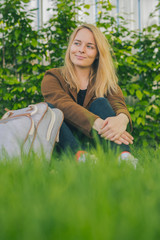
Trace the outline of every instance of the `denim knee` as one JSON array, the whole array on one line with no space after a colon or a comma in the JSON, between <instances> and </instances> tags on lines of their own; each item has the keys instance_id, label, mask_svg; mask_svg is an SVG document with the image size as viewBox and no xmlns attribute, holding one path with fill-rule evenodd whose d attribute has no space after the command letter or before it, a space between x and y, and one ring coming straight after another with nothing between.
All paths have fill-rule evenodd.
<instances>
[{"instance_id":1,"label":"denim knee","mask_svg":"<svg viewBox=\"0 0 160 240\"><path fill-rule=\"evenodd\" d=\"M98 98L91 103L89 110L90 111L95 114L102 118L102 119L106 119L107 117L116 116L116 115L109 102L107 98L103 97L99 97L101 98Z\"/></svg>"},{"instance_id":2,"label":"denim knee","mask_svg":"<svg viewBox=\"0 0 160 240\"><path fill-rule=\"evenodd\" d=\"M100 97L96 99L90 104L93 105L98 104L102 104L107 102L108 104L108 102L107 98L103 97Z\"/></svg>"}]
</instances>

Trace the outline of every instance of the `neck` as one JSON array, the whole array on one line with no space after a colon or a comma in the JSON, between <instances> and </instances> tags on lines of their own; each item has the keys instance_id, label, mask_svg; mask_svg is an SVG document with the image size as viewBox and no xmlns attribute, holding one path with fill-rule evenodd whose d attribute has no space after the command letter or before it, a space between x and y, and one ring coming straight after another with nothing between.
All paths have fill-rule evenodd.
<instances>
[{"instance_id":1,"label":"neck","mask_svg":"<svg viewBox=\"0 0 160 240\"><path fill-rule=\"evenodd\" d=\"M76 69L76 73L80 83L80 89L82 90L87 89L87 88L89 81L89 77L91 69L89 68L74 68Z\"/></svg>"}]
</instances>

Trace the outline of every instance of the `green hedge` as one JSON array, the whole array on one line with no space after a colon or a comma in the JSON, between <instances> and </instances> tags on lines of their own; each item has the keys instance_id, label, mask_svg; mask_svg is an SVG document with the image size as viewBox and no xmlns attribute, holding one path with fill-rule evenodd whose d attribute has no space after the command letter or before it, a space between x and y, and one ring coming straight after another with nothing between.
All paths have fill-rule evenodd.
<instances>
[{"instance_id":1,"label":"green hedge","mask_svg":"<svg viewBox=\"0 0 160 240\"><path fill-rule=\"evenodd\" d=\"M44 101L40 91L41 81L46 70L53 67L57 67L63 65L64 56L69 36L74 28L80 23L78 16L78 12L81 8L88 16L91 6L83 4L75 5L75 1L67 0L66 1L58 0L55 8L50 9L53 13L52 18L38 31L34 30L33 25L33 20L36 10L26 11L26 7L29 3L29 0L5 0L0 5L1 10L0 23L0 115L4 114L4 108L13 109L21 108L33 103ZM100 27L110 42L115 54L115 62L120 85L126 98L127 104L133 120L135 142L139 145L150 145L154 146L160 143L160 71L160 40L159 35L160 27L155 24L143 29L142 32L132 31L127 27L124 17L119 16L120 23L117 27L117 22L115 18L111 16L110 11L115 7L109 2L97 1L99 10L96 25ZM159 3L150 17L157 13L160 7Z\"/></svg>"}]
</instances>

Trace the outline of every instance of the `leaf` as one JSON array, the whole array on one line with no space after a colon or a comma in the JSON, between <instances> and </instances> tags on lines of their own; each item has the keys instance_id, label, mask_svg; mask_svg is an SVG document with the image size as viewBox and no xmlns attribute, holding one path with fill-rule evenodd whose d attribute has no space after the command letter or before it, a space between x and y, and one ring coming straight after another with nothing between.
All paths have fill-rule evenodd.
<instances>
[{"instance_id":1,"label":"leaf","mask_svg":"<svg viewBox=\"0 0 160 240\"><path fill-rule=\"evenodd\" d=\"M160 80L160 74L159 74L154 78L154 82L155 81L159 82Z\"/></svg>"},{"instance_id":2,"label":"leaf","mask_svg":"<svg viewBox=\"0 0 160 240\"><path fill-rule=\"evenodd\" d=\"M84 12L85 15L89 16L90 14L88 12Z\"/></svg>"},{"instance_id":3,"label":"leaf","mask_svg":"<svg viewBox=\"0 0 160 240\"><path fill-rule=\"evenodd\" d=\"M139 89L139 85L137 84L133 84L132 83L131 88L137 90L135 89Z\"/></svg>"},{"instance_id":4,"label":"leaf","mask_svg":"<svg viewBox=\"0 0 160 240\"><path fill-rule=\"evenodd\" d=\"M38 88L34 86L32 87L31 87L28 89L27 90L28 93L35 93L35 92L37 89Z\"/></svg>"},{"instance_id":5,"label":"leaf","mask_svg":"<svg viewBox=\"0 0 160 240\"><path fill-rule=\"evenodd\" d=\"M159 114L160 110L160 108L158 106L154 105L152 105L152 107L157 115Z\"/></svg>"},{"instance_id":6,"label":"leaf","mask_svg":"<svg viewBox=\"0 0 160 240\"><path fill-rule=\"evenodd\" d=\"M142 118L142 125L145 125L145 118Z\"/></svg>"},{"instance_id":7,"label":"leaf","mask_svg":"<svg viewBox=\"0 0 160 240\"><path fill-rule=\"evenodd\" d=\"M140 124L145 125L145 119L141 117L138 117L137 120L137 124L140 125Z\"/></svg>"},{"instance_id":8,"label":"leaf","mask_svg":"<svg viewBox=\"0 0 160 240\"><path fill-rule=\"evenodd\" d=\"M20 35L20 31L19 30L15 30L15 36L17 41L19 36Z\"/></svg>"},{"instance_id":9,"label":"leaf","mask_svg":"<svg viewBox=\"0 0 160 240\"><path fill-rule=\"evenodd\" d=\"M135 114L131 114L132 121L135 122L136 118Z\"/></svg>"},{"instance_id":10,"label":"leaf","mask_svg":"<svg viewBox=\"0 0 160 240\"><path fill-rule=\"evenodd\" d=\"M139 135L140 136L144 136L145 134L144 130L143 132L142 130Z\"/></svg>"},{"instance_id":11,"label":"leaf","mask_svg":"<svg viewBox=\"0 0 160 240\"><path fill-rule=\"evenodd\" d=\"M137 98L140 100L142 99L143 95L141 91L139 90L137 90L136 93Z\"/></svg>"},{"instance_id":12,"label":"leaf","mask_svg":"<svg viewBox=\"0 0 160 240\"><path fill-rule=\"evenodd\" d=\"M130 94L133 95L134 95L134 92L135 90L131 88L132 89L129 89Z\"/></svg>"},{"instance_id":13,"label":"leaf","mask_svg":"<svg viewBox=\"0 0 160 240\"><path fill-rule=\"evenodd\" d=\"M137 119L137 123L139 126L141 122L141 118L139 116Z\"/></svg>"},{"instance_id":14,"label":"leaf","mask_svg":"<svg viewBox=\"0 0 160 240\"><path fill-rule=\"evenodd\" d=\"M134 108L132 107L128 107L129 112L134 112Z\"/></svg>"},{"instance_id":15,"label":"leaf","mask_svg":"<svg viewBox=\"0 0 160 240\"><path fill-rule=\"evenodd\" d=\"M146 111L149 112L151 112L149 111L153 108L152 107L151 105L147 107Z\"/></svg>"},{"instance_id":16,"label":"leaf","mask_svg":"<svg viewBox=\"0 0 160 240\"><path fill-rule=\"evenodd\" d=\"M21 0L25 3L29 3L31 1L29 0Z\"/></svg>"},{"instance_id":17,"label":"leaf","mask_svg":"<svg viewBox=\"0 0 160 240\"><path fill-rule=\"evenodd\" d=\"M89 9L90 9L90 5L88 4L87 4L83 6L84 8Z\"/></svg>"},{"instance_id":18,"label":"leaf","mask_svg":"<svg viewBox=\"0 0 160 240\"><path fill-rule=\"evenodd\" d=\"M143 145L144 147L148 146L148 143L146 139L143 139Z\"/></svg>"},{"instance_id":19,"label":"leaf","mask_svg":"<svg viewBox=\"0 0 160 240\"><path fill-rule=\"evenodd\" d=\"M130 56L126 58L127 63L131 64L132 66L134 64L133 59L134 58Z\"/></svg>"},{"instance_id":20,"label":"leaf","mask_svg":"<svg viewBox=\"0 0 160 240\"><path fill-rule=\"evenodd\" d=\"M143 92L145 95L150 96L150 92L145 90L143 90Z\"/></svg>"},{"instance_id":21,"label":"leaf","mask_svg":"<svg viewBox=\"0 0 160 240\"><path fill-rule=\"evenodd\" d=\"M36 39L32 39L31 44L34 48L35 47L39 44L38 43Z\"/></svg>"}]
</instances>

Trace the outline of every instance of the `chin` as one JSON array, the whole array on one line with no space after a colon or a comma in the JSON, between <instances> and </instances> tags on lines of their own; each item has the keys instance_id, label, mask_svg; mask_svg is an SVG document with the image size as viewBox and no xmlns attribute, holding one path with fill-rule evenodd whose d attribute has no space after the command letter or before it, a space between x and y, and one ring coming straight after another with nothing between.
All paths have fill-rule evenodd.
<instances>
[{"instance_id":1,"label":"chin","mask_svg":"<svg viewBox=\"0 0 160 240\"><path fill-rule=\"evenodd\" d=\"M83 68L87 68L92 67L87 65L81 64L73 64L77 67Z\"/></svg>"}]
</instances>

